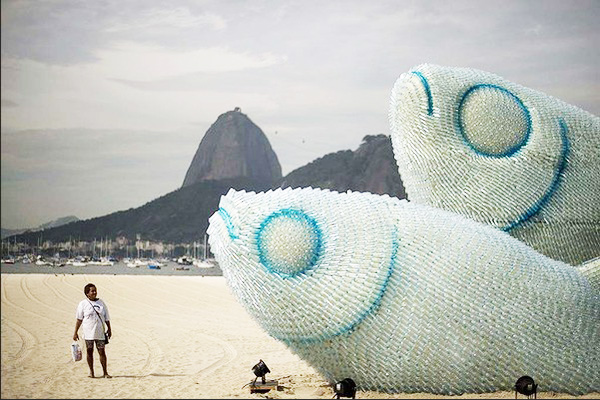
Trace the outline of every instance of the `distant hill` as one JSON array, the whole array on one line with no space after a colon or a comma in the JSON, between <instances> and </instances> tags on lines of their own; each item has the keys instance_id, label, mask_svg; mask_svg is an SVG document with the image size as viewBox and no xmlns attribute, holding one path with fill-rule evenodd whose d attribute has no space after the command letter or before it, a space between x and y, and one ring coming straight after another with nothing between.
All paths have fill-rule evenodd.
<instances>
[{"instance_id":1,"label":"distant hill","mask_svg":"<svg viewBox=\"0 0 600 400\"><path fill-rule=\"evenodd\" d=\"M4 239L11 236L16 235L17 235L30 229L25 228L23 229L9 229L1 228L1 238Z\"/></svg>"},{"instance_id":2,"label":"distant hill","mask_svg":"<svg viewBox=\"0 0 600 400\"><path fill-rule=\"evenodd\" d=\"M399 174L393 153L390 137L382 134L374 136L370 135L364 137L362 143L356 151L346 150L328 154L308 164L293 171L284 177L278 186L284 188L309 187L327 189L342 192L349 190L379 194L387 194L401 199L406 197L405 189Z\"/></svg>"},{"instance_id":3,"label":"distant hill","mask_svg":"<svg viewBox=\"0 0 600 400\"><path fill-rule=\"evenodd\" d=\"M261 191L268 189L281 180L281 166L265 134L238 108L220 115L204 135L188 169L181 188L137 208L116 212L108 215L74 223L52 229L49 224L42 233L31 231L19 234L16 240L34 245L41 238L55 242L66 241L70 238L87 241L105 237L115 238L120 236L133 240L138 233L145 240L181 243L202 240L208 224L208 217L217 210L220 196L231 188Z\"/></svg>"},{"instance_id":4,"label":"distant hill","mask_svg":"<svg viewBox=\"0 0 600 400\"><path fill-rule=\"evenodd\" d=\"M68 241L70 237L74 240L91 241L104 237L115 238L121 236L135 241L137 234L141 234L143 240L183 243L201 240L208 226L208 217L218 209L218 203L221 195L226 194L230 188L260 191L269 190L268 186L255 182L248 178L239 178L216 181L206 181L194 184L174 191L147 203L140 207L117 212L104 216L76 222L39 232L27 232L17 236L17 241L34 245L40 236L45 240L56 242Z\"/></svg>"},{"instance_id":5,"label":"distant hill","mask_svg":"<svg viewBox=\"0 0 600 400\"><path fill-rule=\"evenodd\" d=\"M248 118L240 109L236 108L219 116L203 137L188 169L183 182L182 188L206 180L216 180L246 177L256 182L271 185L280 180L282 176L280 163L267 138L263 131Z\"/></svg>"},{"instance_id":6,"label":"distant hill","mask_svg":"<svg viewBox=\"0 0 600 400\"><path fill-rule=\"evenodd\" d=\"M68 224L69 223L79 221L79 218L71 215L71 216L62 217L50 222L40 225L37 229L39 230L44 229L48 229L57 227Z\"/></svg>"},{"instance_id":7,"label":"distant hill","mask_svg":"<svg viewBox=\"0 0 600 400\"><path fill-rule=\"evenodd\" d=\"M279 187L304 187L325 188L342 192L349 190L386 194L400 198L405 198L405 191L396 166L389 135L365 136L357 151L346 150L325 155L281 178L279 162L268 141L260 129L239 111L231 111L221 115L209 130L200 145L181 188L138 207L83 221L78 221L37 232L26 232L17 236L17 241L35 245L40 239L55 242L64 242L70 240L94 241L94 239L124 237L134 241L139 233L143 240L184 243L202 240L208 225L208 219L218 208L220 196L226 194L229 189L261 191ZM213 134L218 138L205 140ZM229 169L228 162L235 166ZM210 179L219 175L220 179Z\"/></svg>"},{"instance_id":8,"label":"distant hill","mask_svg":"<svg viewBox=\"0 0 600 400\"><path fill-rule=\"evenodd\" d=\"M24 232L29 231L38 231L52 228L64 225L72 222L79 221L79 218L75 216L65 216L57 219L46 223L34 228L10 229L1 228L1 238L3 239L10 236L17 235Z\"/></svg>"}]
</instances>

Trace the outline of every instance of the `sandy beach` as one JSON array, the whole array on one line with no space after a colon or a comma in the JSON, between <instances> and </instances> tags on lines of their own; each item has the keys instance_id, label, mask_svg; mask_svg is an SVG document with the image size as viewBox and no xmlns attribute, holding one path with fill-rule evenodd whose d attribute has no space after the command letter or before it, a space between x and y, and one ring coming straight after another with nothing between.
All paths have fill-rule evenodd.
<instances>
[{"instance_id":1,"label":"sandy beach","mask_svg":"<svg viewBox=\"0 0 600 400\"><path fill-rule=\"evenodd\" d=\"M1 274L1 398L8 398L324 398L331 399L334 393L329 383L309 365L291 352L281 343L267 335L249 316L231 294L223 277L179 276L24 274ZM108 369L113 379L88 378L88 368L85 359L74 363L70 353L77 303L84 298L83 287L90 282L97 286L98 296L106 302L110 310L113 338L107 347ZM356 398L514 398L514 392L441 396L422 393L398 394L358 391ZM250 394L248 383L255 378L251 368L262 358L271 370L266 379L278 379L280 389L264 394ZM542 391L537 398L575 398L571 395ZM95 373L101 377L101 367L95 351ZM577 398L600 398L600 393L591 393Z\"/></svg>"}]
</instances>

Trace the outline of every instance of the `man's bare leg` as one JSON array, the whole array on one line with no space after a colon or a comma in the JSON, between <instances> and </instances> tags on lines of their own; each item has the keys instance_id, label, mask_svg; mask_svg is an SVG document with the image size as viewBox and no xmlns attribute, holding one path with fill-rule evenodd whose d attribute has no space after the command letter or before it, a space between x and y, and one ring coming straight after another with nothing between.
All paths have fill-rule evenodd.
<instances>
[{"instance_id":1,"label":"man's bare leg","mask_svg":"<svg viewBox=\"0 0 600 400\"><path fill-rule=\"evenodd\" d=\"M112 378L112 376L108 374L107 369L107 358L106 353L104 348L99 348L98 350L101 366L102 364L103 372L103 377L106 378Z\"/></svg>"},{"instance_id":2,"label":"man's bare leg","mask_svg":"<svg viewBox=\"0 0 600 400\"><path fill-rule=\"evenodd\" d=\"M93 351L93 347L86 349L87 361L89 368L90 372L89 376L90 378L94 378L95 377L94 372L94 368Z\"/></svg>"}]
</instances>

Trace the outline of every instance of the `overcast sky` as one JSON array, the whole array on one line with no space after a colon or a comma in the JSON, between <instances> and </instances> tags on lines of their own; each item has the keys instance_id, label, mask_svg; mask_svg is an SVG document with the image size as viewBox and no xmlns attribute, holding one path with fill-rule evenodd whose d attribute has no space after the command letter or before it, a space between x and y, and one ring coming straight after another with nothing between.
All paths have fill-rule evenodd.
<instances>
[{"instance_id":1,"label":"overcast sky","mask_svg":"<svg viewBox=\"0 0 600 400\"><path fill-rule=\"evenodd\" d=\"M546 93L600 116L600 1L422 1L323 1L146 1L108 0L100 1L1 1L1 224L3 228L33 227L68 214L87 219L142 205L181 186L188 167L203 135L220 114L238 107L265 132L280 161L284 174L334 150L356 149L366 134L389 134L388 107L391 88L399 75L422 63L478 68Z\"/></svg>"}]
</instances>

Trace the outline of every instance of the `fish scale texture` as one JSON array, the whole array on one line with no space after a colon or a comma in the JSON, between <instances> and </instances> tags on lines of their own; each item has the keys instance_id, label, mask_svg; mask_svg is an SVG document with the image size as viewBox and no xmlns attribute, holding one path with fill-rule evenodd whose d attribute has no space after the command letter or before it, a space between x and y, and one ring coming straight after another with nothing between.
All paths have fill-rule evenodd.
<instances>
[{"instance_id":1,"label":"fish scale texture","mask_svg":"<svg viewBox=\"0 0 600 400\"><path fill-rule=\"evenodd\" d=\"M576 107L542 93L508 81L494 74L468 68L455 68L423 64L400 76L393 87L390 104L390 121L395 158L410 200L455 212L506 231L547 256L575 265L600 255L600 118Z\"/></svg>"},{"instance_id":2,"label":"fish scale texture","mask_svg":"<svg viewBox=\"0 0 600 400\"><path fill-rule=\"evenodd\" d=\"M392 392L423 392L445 394L476 393L513 389L517 377L531 375L543 390L581 394L600 390L600 303L597 290L577 268L545 256L505 232L451 212L386 196L352 192L340 193L308 188L280 190L258 193L231 190L220 202L220 210L209 219L209 244L233 293L261 326L333 382L352 377L359 389Z\"/></svg>"}]
</instances>

